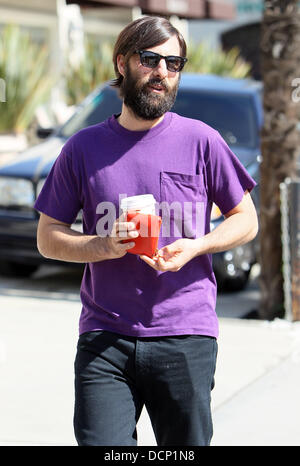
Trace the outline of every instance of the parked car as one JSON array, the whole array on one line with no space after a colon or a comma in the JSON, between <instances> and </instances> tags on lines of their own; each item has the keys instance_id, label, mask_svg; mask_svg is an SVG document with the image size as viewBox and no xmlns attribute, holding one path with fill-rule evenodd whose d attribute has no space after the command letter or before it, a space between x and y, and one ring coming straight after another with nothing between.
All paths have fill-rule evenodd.
<instances>
[{"instance_id":1,"label":"parked car","mask_svg":"<svg viewBox=\"0 0 300 466\"><path fill-rule=\"evenodd\" d=\"M36 244L36 232L39 214L33 209L33 205L54 162L66 140L76 132L83 128L103 121L114 113L119 113L121 109L121 102L115 89L106 83L95 90L78 107L73 116L61 127L52 132L48 131L40 132L40 136L47 136L46 140L18 155L12 162L0 167L0 273L26 276L32 273L43 263L53 264L57 262L43 258L38 252ZM262 122L261 84L250 80L240 80L215 76L183 73L176 101L172 111L184 116L201 120L218 130L228 144L254 179L258 182L260 149L259 135ZM218 284L220 288L240 289L245 286L252 266L256 260L255 240L248 244L225 252L213 254L213 265ZM219 210L214 204L211 219L211 228L215 228L224 219ZM258 209L258 185L252 192L254 201ZM72 228L81 228L80 214Z\"/></svg>"}]
</instances>

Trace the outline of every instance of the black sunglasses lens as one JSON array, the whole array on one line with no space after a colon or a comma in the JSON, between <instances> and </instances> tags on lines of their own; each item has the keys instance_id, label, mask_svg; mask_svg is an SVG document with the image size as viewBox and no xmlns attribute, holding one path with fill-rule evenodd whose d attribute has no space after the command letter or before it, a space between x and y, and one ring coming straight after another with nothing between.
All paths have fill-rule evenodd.
<instances>
[{"instance_id":1,"label":"black sunglasses lens","mask_svg":"<svg viewBox=\"0 0 300 466\"><path fill-rule=\"evenodd\" d=\"M158 65L160 58L157 54L149 52L144 52L140 54L141 58L141 63L142 65L150 68L154 68Z\"/></svg>"},{"instance_id":2,"label":"black sunglasses lens","mask_svg":"<svg viewBox=\"0 0 300 466\"><path fill-rule=\"evenodd\" d=\"M153 52L150 52L146 51L144 52L140 52L140 56L141 64L146 67L151 68L156 68L158 65L160 61L161 57L160 55ZM183 67L185 62L183 58L174 56L170 56L165 59L166 61L166 65L168 70L173 72L177 72L181 71Z\"/></svg>"},{"instance_id":3,"label":"black sunglasses lens","mask_svg":"<svg viewBox=\"0 0 300 466\"><path fill-rule=\"evenodd\" d=\"M181 58L179 57L171 57L166 60L167 62L167 69L170 71L176 71L176 72L181 70L183 66L183 62Z\"/></svg>"}]
</instances>

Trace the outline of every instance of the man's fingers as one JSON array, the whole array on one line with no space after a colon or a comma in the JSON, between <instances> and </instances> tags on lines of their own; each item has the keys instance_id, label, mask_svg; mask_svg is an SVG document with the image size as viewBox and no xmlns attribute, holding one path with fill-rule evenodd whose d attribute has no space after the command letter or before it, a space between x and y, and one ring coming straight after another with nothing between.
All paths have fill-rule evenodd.
<instances>
[{"instance_id":1,"label":"man's fingers","mask_svg":"<svg viewBox=\"0 0 300 466\"><path fill-rule=\"evenodd\" d=\"M150 258L149 256L144 255L140 255L141 259L143 260L149 265L156 270L165 271L169 270L169 269L166 263L162 257L163 256L155 256L154 258Z\"/></svg>"},{"instance_id":2,"label":"man's fingers","mask_svg":"<svg viewBox=\"0 0 300 466\"><path fill-rule=\"evenodd\" d=\"M120 243L120 247L125 250L133 248L135 245L135 243L133 242L130 242L126 243Z\"/></svg>"},{"instance_id":3,"label":"man's fingers","mask_svg":"<svg viewBox=\"0 0 300 466\"><path fill-rule=\"evenodd\" d=\"M132 222L116 222L111 233L111 236L117 238L125 239L136 238L139 234L135 228L135 224Z\"/></svg>"},{"instance_id":4,"label":"man's fingers","mask_svg":"<svg viewBox=\"0 0 300 466\"><path fill-rule=\"evenodd\" d=\"M155 269L158 270L157 264L156 261L149 257L145 255L140 255L140 258L143 260L149 265Z\"/></svg>"},{"instance_id":5,"label":"man's fingers","mask_svg":"<svg viewBox=\"0 0 300 466\"><path fill-rule=\"evenodd\" d=\"M132 222L117 222L116 225L116 230L119 231L127 231L134 230L135 228L135 224Z\"/></svg>"}]
</instances>

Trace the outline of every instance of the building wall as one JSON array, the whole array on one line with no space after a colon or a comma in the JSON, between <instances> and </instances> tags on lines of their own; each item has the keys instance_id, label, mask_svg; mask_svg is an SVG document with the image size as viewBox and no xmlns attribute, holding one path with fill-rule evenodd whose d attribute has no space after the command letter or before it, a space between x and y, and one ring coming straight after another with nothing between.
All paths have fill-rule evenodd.
<instances>
[{"instance_id":1,"label":"building wall","mask_svg":"<svg viewBox=\"0 0 300 466\"><path fill-rule=\"evenodd\" d=\"M19 0L0 0L0 28L2 28L7 24L16 24L30 31L34 39L39 42L44 42L48 44L50 49L50 65L53 72L59 71L61 64L61 56L62 52L61 47L63 40L60 36L60 32L59 21L57 11L57 6L64 3L63 0L26 0L26 2ZM106 8L99 10L82 10L83 26L85 33L89 33L98 36L99 40L110 38L114 39L125 25L131 20L136 11L126 8Z\"/></svg>"}]
</instances>

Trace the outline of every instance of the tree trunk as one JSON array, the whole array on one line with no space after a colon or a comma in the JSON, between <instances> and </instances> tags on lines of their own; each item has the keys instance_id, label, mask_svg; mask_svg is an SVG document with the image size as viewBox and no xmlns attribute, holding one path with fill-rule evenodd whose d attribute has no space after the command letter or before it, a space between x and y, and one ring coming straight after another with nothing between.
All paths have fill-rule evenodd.
<instances>
[{"instance_id":1,"label":"tree trunk","mask_svg":"<svg viewBox=\"0 0 300 466\"><path fill-rule=\"evenodd\" d=\"M261 295L261 302L259 313L261 318L271 320L275 317L284 317L284 303L282 261L281 225L280 202L280 183L287 177L294 177L296 173L296 158L299 152L299 134L297 127L300 112L298 99L293 98L294 87L292 83L295 78L300 78L300 17L298 7L298 0L265 0L265 10L262 23L261 38L261 55L262 77L264 85L264 124L261 135L262 145L262 158L260 180L261 199L260 204L260 253L261 275L260 279Z\"/></svg>"}]
</instances>

